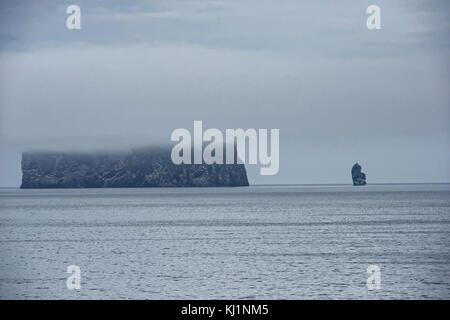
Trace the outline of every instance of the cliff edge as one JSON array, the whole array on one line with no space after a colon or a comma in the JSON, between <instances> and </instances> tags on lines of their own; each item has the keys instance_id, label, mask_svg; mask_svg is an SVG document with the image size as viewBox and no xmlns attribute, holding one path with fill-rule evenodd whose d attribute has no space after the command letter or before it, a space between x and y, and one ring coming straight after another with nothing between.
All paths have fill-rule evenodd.
<instances>
[{"instance_id":1,"label":"cliff edge","mask_svg":"<svg viewBox=\"0 0 450 320\"><path fill-rule=\"evenodd\" d=\"M244 164L186 164L176 165L171 161L169 148L142 148L124 152L71 153L53 152L23 152L22 157L22 181L21 188L89 188L144 187L232 187L249 185Z\"/></svg>"}]
</instances>

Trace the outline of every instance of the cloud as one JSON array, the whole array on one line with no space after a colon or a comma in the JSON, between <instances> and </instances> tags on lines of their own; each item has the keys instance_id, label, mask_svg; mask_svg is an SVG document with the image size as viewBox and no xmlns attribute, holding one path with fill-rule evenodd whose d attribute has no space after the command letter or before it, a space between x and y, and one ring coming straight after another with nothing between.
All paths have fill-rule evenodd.
<instances>
[{"instance_id":1,"label":"cloud","mask_svg":"<svg viewBox=\"0 0 450 320\"><path fill-rule=\"evenodd\" d=\"M383 30L377 33L368 31L365 24L366 15L365 11L370 1L339 1L315 1L231 0L227 1L195 0L186 1L162 0L121 2L117 1L77 1L82 9L83 28L78 32L69 32L65 27L66 7L62 2L49 0L42 2L7 1L0 11L3 27L0 35L4 49L29 49L78 42L96 45L132 45L138 42L143 43L185 44L232 49L308 52L313 56L324 56L346 58L359 55L364 52L374 58L396 55L411 54L425 42L431 51L434 47L449 47L448 3L437 1L424 11L423 1L379 1L382 11ZM369 45L372 50L364 50Z\"/></svg>"},{"instance_id":2,"label":"cloud","mask_svg":"<svg viewBox=\"0 0 450 320\"><path fill-rule=\"evenodd\" d=\"M275 182L312 182L341 181L342 175L319 171L317 167L332 167L331 161L343 166L359 155L368 161L376 159L377 175L380 181L406 167L395 179L437 180L434 168L444 172L442 180L450 180L448 160L450 156L449 107L448 23L442 13L448 6L446 2L437 2L436 6L425 10L418 1L398 2L382 1L382 31L368 31L365 24L367 2L344 1L340 2L256 1L192 1L78 1L82 11L82 29L78 32L65 29L65 6L60 2L9 2L1 8L0 93L0 142L3 149L76 148L118 147L168 141L172 130L182 127L190 128L193 120L203 120L206 126L220 128L279 128L282 142L280 174ZM299 174L286 173L283 169L294 167L303 160Z\"/></svg>"}]
</instances>

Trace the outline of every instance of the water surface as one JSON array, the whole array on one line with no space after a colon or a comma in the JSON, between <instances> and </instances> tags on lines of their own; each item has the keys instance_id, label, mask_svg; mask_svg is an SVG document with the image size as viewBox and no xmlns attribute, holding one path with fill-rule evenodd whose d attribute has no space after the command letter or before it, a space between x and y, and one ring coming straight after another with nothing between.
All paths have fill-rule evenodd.
<instances>
[{"instance_id":1,"label":"water surface","mask_svg":"<svg viewBox=\"0 0 450 320\"><path fill-rule=\"evenodd\" d=\"M244 188L52 189L30 190L0 189L0 299L104 299L108 298L149 299L329 299L450 298L450 184L430 184L425 185L371 185L359 187L337 185L305 186L259 186ZM68 290L66 286L67 265L78 265L81 269L81 290ZM366 286L368 265L378 265L381 269L381 290L369 291Z\"/></svg>"}]
</instances>

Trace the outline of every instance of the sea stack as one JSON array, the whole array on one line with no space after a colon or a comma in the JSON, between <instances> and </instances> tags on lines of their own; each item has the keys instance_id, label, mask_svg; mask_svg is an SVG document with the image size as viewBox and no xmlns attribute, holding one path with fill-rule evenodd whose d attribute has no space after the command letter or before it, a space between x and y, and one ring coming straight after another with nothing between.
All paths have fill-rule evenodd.
<instances>
[{"instance_id":1,"label":"sea stack","mask_svg":"<svg viewBox=\"0 0 450 320\"><path fill-rule=\"evenodd\" d=\"M125 152L89 152L77 153L55 152L26 152L22 154L22 181L21 188L116 188L139 187L236 187L249 185L244 164L184 164L176 165L171 161L170 149L149 147L137 149Z\"/></svg>"},{"instance_id":2,"label":"sea stack","mask_svg":"<svg viewBox=\"0 0 450 320\"><path fill-rule=\"evenodd\" d=\"M355 163L352 168L351 171L351 173L354 187L355 186L359 186L366 185L366 176L365 174L361 172L361 166L357 163Z\"/></svg>"}]
</instances>

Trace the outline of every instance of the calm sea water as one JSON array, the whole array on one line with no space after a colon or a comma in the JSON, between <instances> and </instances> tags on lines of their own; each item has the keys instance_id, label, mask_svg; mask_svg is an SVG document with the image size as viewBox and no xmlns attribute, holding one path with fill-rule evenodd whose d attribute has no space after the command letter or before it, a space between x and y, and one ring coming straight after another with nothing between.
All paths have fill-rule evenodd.
<instances>
[{"instance_id":1,"label":"calm sea water","mask_svg":"<svg viewBox=\"0 0 450 320\"><path fill-rule=\"evenodd\" d=\"M404 298L450 298L450 185L371 185L363 187L338 186L260 186L245 188L140 189L33 190L0 189L0 298L53 299L127 298L140 299L192 299L227 298L270 299L354 298L371 299ZM81 270L81 290L68 290L66 286L67 265L78 265ZM381 270L381 289L369 291L366 286L368 265L378 265Z\"/></svg>"}]
</instances>

